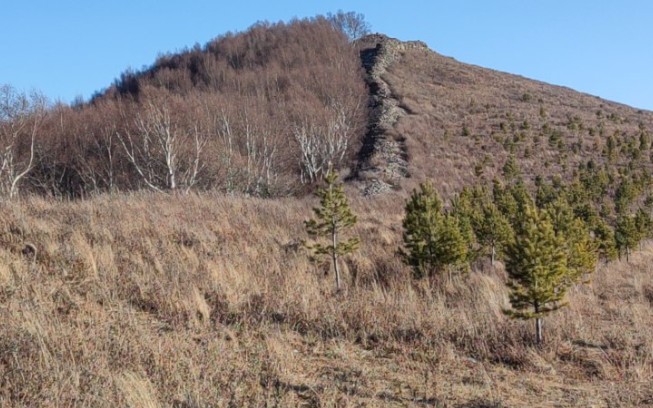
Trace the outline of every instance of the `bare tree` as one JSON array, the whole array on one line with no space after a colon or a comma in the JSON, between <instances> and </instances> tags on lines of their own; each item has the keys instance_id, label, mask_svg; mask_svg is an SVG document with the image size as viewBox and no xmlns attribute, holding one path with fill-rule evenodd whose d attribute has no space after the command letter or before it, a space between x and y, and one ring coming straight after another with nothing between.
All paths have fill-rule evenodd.
<instances>
[{"instance_id":1,"label":"bare tree","mask_svg":"<svg viewBox=\"0 0 653 408\"><path fill-rule=\"evenodd\" d=\"M223 107L219 113L211 114L212 123L211 126L217 137L217 142L221 144L221 148L218 154L219 156L219 161L225 168L226 173L224 182L225 182L227 192L232 193L235 189L235 181L236 171L233 163L234 159L234 140L235 138L230 118L225 109Z\"/></svg>"},{"instance_id":2,"label":"bare tree","mask_svg":"<svg viewBox=\"0 0 653 408\"><path fill-rule=\"evenodd\" d=\"M161 192L182 189L187 192L199 182L199 175L203 168L202 157L203 150L208 140L205 133L201 132L197 124L185 126L172 120L171 108L165 104L156 104L151 101L146 104L143 112L138 114L135 121L135 131L128 130L123 133L118 132L117 136L129 160L144 183L151 189Z\"/></svg>"},{"instance_id":3,"label":"bare tree","mask_svg":"<svg viewBox=\"0 0 653 408\"><path fill-rule=\"evenodd\" d=\"M338 10L338 12L334 14L330 13L327 14L327 18L332 25L337 29L343 32L349 39L351 41L358 39L370 33L370 24L366 22L363 14L354 12L343 12L342 10Z\"/></svg>"},{"instance_id":4,"label":"bare tree","mask_svg":"<svg viewBox=\"0 0 653 408\"><path fill-rule=\"evenodd\" d=\"M318 127L307 121L301 124L296 124L293 129L293 135L299 146L300 150L301 180L303 183L316 181L318 177L324 170L325 163L321 153L321 147L320 136L321 132Z\"/></svg>"},{"instance_id":5,"label":"bare tree","mask_svg":"<svg viewBox=\"0 0 653 408\"><path fill-rule=\"evenodd\" d=\"M0 90L0 192L4 197L13 198L18 194L20 181L34 168L35 145L37 134L45 116L47 102L41 94L33 93L29 95L18 92L12 87L8 85L1 85Z\"/></svg>"},{"instance_id":6,"label":"bare tree","mask_svg":"<svg viewBox=\"0 0 653 408\"><path fill-rule=\"evenodd\" d=\"M93 190L97 192L107 190L112 194L116 188L116 150L118 146L116 143L116 136L118 132L115 124L109 123L103 127L93 130L89 130L88 141L85 149L80 149L78 152L77 162L78 172L85 185L92 186Z\"/></svg>"},{"instance_id":7,"label":"bare tree","mask_svg":"<svg viewBox=\"0 0 653 408\"><path fill-rule=\"evenodd\" d=\"M227 192L239 191L259 196L271 194L272 189L276 191L276 183L279 176L277 167L278 155L281 145L280 134L276 124L267 114L266 110L267 104L250 98L244 98L235 97L227 100L216 98L211 100L211 107L204 103L203 114L208 120L208 127L212 134L211 155L217 159L211 162L211 170L214 174L221 173L224 177L217 182L226 187Z\"/></svg>"},{"instance_id":8,"label":"bare tree","mask_svg":"<svg viewBox=\"0 0 653 408\"><path fill-rule=\"evenodd\" d=\"M334 102L328 107L326 116L321 124L306 119L303 123L294 125L293 134L295 139L299 146L300 153L301 181L305 183L315 181L332 166L338 168L345 158L355 134L354 124L356 113L356 109L349 113L344 104L338 102Z\"/></svg>"},{"instance_id":9,"label":"bare tree","mask_svg":"<svg viewBox=\"0 0 653 408\"><path fill-rule=\"evenodd\" d=\"M246 168L246 191L258 195L264 195L269 194L271 187L276 176L274 169L274 163L277 152L277 144L273 142L273 135L271 130L266 125L252 123L245 111L244 118L244 135L247 161Z\"/></svg>"}]
</instances>

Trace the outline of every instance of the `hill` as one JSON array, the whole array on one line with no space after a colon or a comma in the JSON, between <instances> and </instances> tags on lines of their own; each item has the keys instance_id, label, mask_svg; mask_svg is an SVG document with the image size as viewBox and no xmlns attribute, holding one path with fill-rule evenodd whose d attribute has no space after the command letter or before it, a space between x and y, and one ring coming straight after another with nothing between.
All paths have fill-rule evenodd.
<instances>
[{"instance_id":1,"label":"hill","mask_svg":"<svg viewBox=\"0 0 653 408\"><path fill-rule=\"evenodd\" d=\"M653 406L653 305L652 144L653 114L555 86L458 62L430 50L422 42L403 42L377 33L353 41L332 18L318 17L276 24L260 23L243 33L227 34L201 46L164 56L139 72L128 72L87 103L46 107L42 100L1 87L0 152L0 390L0 407L31 406L231 407L244 406L429 406L452 407L596 406ZM491 265L472 225L477 204L492 205L518 229L524 203L578 227L593 256L591 281L570 285L568 305L545 319L545 344L534 344L531 322L512 320L502 312L510 306L506 267L500 262ZM470 255L464 272L418 279L398 254L403 242L404 203L413 187L430 180L444 199L442 212L465 240ZM329 266L312 262L303 244L308 237L303 224L318 200L311 196L329 165L339 170L358 222L352 234L362 238L360 251L342 261L344 291L335 293ZM566 253L577 249L565 241Z\"/></svg>"},{"instance_id":2,"label":"hill","mask_svg":"<svg viewBox=\"0 0 653 408\"><path fill-rule=\"evenodd\" d=\"M614 145L609 167L614 170L627 167L651 170L651 134L653 127L653 112L640 110L561 87L463 63L438 54L419 42L404 42L381 35L373 35L360 40L359 45L368 74L368 82L374 111L367 135L367 147L358 166L359 178L381 181L389 185L410 190L418 182L425 179L435 180L440 190L448 195L482 178L488 181L501 176L501 169L509 155L514 155L527 179L533 180L536 175L559 176L571 180L579 165L591 160L600 168L608 162L607 146L610 140Z\"/></svg>"},{"instance_id":3,"label":"hill","mask_svg":"<svg viewBox=\"0 0 653 408\"><path fill-rule=\"evenodd\" d=\"M71 107L57 106L51 109L38 133L35 166L24 189L41 194L76 197L108 192L148 189L158 191L216 191L251 194L264 197L303 193L325 170L329 162L336 168L347 168L359 147L365 123L367 94L358 55L345 33L324 17L283 23L258 23L242 34L226 34L200 46L174 54L163 55L148 68L137 72L127 71L106 90L97 94L90 102Z\"/></svg>"},{"instance_id":4,"label":"hill","mask_svg":"<svg viewBox=\"0 0 653 408\"><path fill-rule=\"evenodd\" d=\"M487 182L502 177L501 170L509 155L516 159L527 182L531 183L539 174L571 181L590 160L593 167L617 174L625 169L651 171L653 114L564 88L458 62L428 49L424 43L399 41L379 34L366 36L353 42L326 17L318 17L286 23L259 23L243 33L226 34L200 46L173 54L165 54L143 71L126 71L114 84L88 102L73 106L57 105L39 114L31 171L18 185L25 192L57 196L76 197L114 191L159 190L242 192L264 197L306 193L330 164L348 174L348 180L357 181L366 194L395 189L409 191L424 179L435 180L446 197L477 181ZM29 128L22 128L22 145L12 145L13 163L20 163L1 184L13 184L10 178L29 163ZM4 139L14 137L8 129Z\"/></svg>"}]
</instances>

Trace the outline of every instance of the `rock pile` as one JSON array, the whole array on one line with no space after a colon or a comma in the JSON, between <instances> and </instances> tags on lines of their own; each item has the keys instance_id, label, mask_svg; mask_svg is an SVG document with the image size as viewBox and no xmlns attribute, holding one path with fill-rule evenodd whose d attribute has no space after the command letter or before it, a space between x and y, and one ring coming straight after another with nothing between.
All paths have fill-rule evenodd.
<instances>
[{"instance_id":1,"label":"rock pile","mask_svg":"<svg viewBox=\"0 0 653 408\"><path fill-rule=\"evenodd\" d=\"M374 195L388 191L399 184L400 179L409 176L405 139L400 135L392 131L399 118L407 113L399 105L399 101L393 96L391 88L383 78L389 66L399 61L402 57L402 52L410 48L419 48L428 49L424 42L404 42L374 33L359 40L360 53L363 66L367 73L367 82L370 93L369 105L371 109L370 118L354 177L362 182L362 190L364 195Z\"/></svg>"}]
</instances>

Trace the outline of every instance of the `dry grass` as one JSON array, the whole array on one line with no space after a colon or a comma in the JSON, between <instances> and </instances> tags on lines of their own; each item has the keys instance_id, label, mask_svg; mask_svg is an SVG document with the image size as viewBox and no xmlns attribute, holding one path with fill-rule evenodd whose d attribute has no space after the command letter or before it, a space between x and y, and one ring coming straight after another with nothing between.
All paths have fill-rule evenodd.
<instances>
[{"instance_id":1,"label":"dry grass","mask_svg":"<svg viewBox=\"0 0 653 408\"><path fill-rule=\"evenodd\" d=\"M355 199L354 210L362 216L356 231L364 238L362 250L349 260L347 292L334 296L332 277L309 262L298 240L304 237L302 221L309 216L313 200L263 200L234 197L200 196L175 197L142 194L62 204L36 199L0 207L0 407L38 406L91 407L386 406L494 407L515 406L640 406L653 403L653 270L653 248L649 245L630 260L600 268L591 285L574 290L569 308L546 320L547 345L541 350L532 345L530 324L507 320L500 311L508 304L501 268L495 272L478 270L449 282L414 282L395 254L401 238L402 197L390 195L371 200ZM35 260L20 253L26 241L34 244L38 250Z\"/></svg>"},{"instance_id":2,"label":"dry grass","mask_svg":"<svg viewBox=\"0 0 653 408\"><path fill-rule=\"evenodd\" d=\"M407 113L398 122L390 134L405 139L409 161L409 171L413 177L402 185L409 192L418 182L428 178L438 181L441 192L447 195L477 181L475 166L480 166L486 181L501 175L501 169L510 152L515 155L528 180L537 174L551 176L558 174L569 179L579 163L592 159L599 165L605 161L601 154L609 136L614 136L618 145L614 167L626 166L632 159L628 144L632 142L638 145L642 129L650 135L653 131L653 112L640 110L561 87L459 62L422 48L407 48L382 77L391 88L392 96ZM648 146L634 162L634 169L652 169L652 150ZM551 133L559 133L560 145L550 142Z\"/></svg>"}]
</instances>

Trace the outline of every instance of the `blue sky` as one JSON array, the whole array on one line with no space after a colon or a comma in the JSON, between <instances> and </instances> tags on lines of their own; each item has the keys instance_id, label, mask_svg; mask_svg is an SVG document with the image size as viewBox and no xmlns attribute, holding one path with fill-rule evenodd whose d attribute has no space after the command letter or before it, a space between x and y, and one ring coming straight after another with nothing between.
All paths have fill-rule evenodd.
<instances>
[{"instance_id":1,"label":"blue sky","mask_svg":"<svg viewBox=\"0 0 653 408\"><path fill-rule=\"evenodd\" d=\"M653 2L642 0L583 0L411 1L248 1L188 0L184 1L148 0L79 1L65 0L8 0L2 3L2 21L0 28L0 83L8 83L22 90L39 89L51 98L69 102L77 96L88 98L96 91L106 87L128 67L138 69L153 62L158 53L173 51L198 43L203 44L223 32L244 30L258 20L278 21L342 10L362 12L375 30L403 40L422 40L439 53L470 63L565 86L637 107L653 110Z\"/></svg>"}]
</instances>

